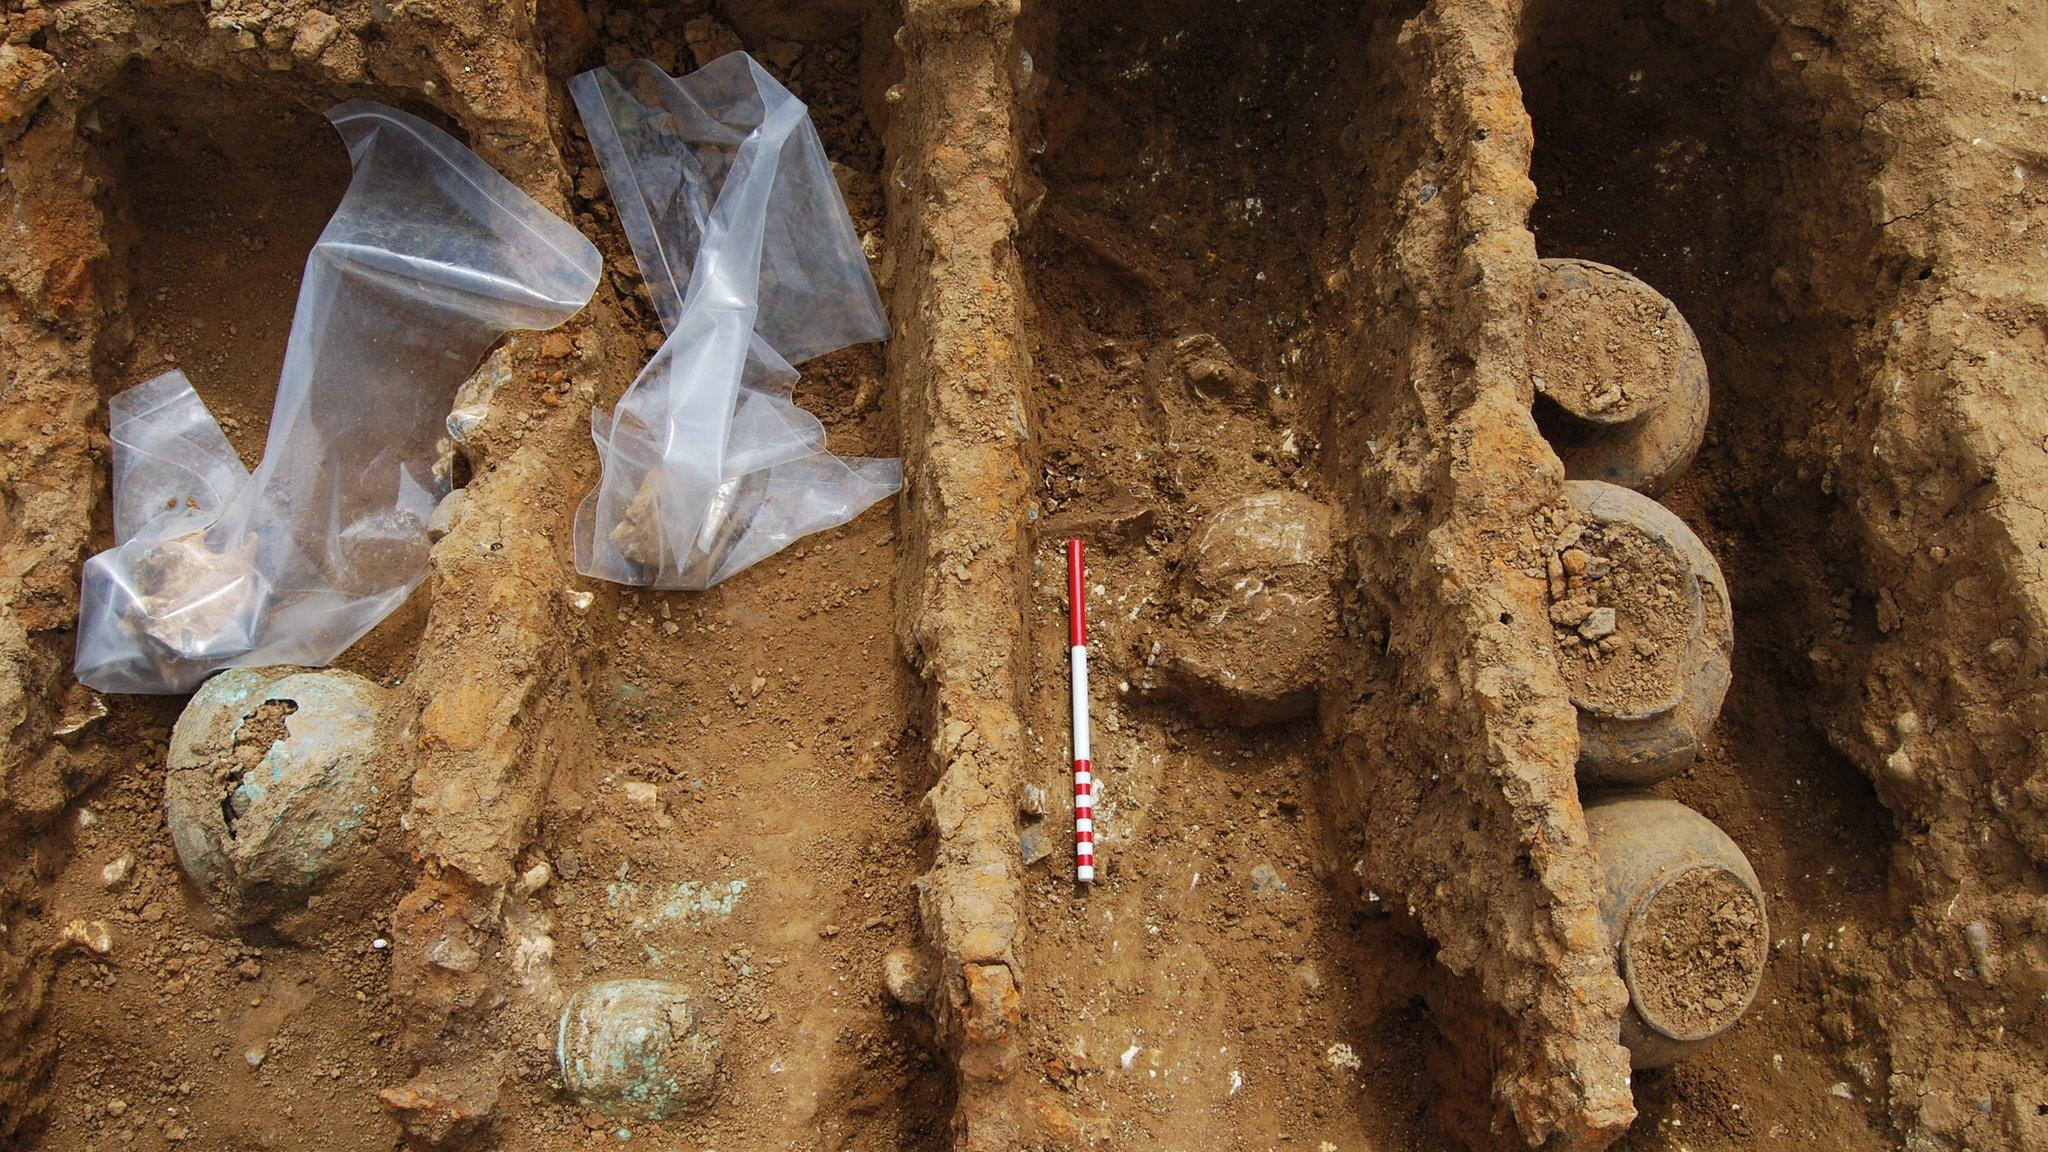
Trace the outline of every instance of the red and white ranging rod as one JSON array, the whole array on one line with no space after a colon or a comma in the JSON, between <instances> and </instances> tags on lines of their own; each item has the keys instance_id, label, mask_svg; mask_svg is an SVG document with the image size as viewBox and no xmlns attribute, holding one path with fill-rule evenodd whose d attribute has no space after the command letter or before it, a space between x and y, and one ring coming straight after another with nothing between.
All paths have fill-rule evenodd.
<instances>
[{"instance_id":1,"label":"red and white ranging rod","mask_svg":"<svg viewBox=\"0 0 2048 1152\"><path fill-rule=\"evenodd\" d=\"M1070 609L1070 640L1074 781L1076 879L1079 883L1092 883L1094 879L1094 852L1093 819L1094 794L1089 733L1087 649L1083 549L1082 541L1078 538L1067 541L1068 586Z\"/></svg>"}]
</instances>

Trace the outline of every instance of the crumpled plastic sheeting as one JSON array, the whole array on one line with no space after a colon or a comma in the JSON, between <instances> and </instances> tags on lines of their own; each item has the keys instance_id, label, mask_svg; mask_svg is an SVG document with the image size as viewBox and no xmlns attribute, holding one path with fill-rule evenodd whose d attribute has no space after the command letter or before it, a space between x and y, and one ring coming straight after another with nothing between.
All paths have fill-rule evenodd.
<instances>
[{"instance_id":1,"label":"crumpled plastic sheeting","mask_svg":"<svg viewBox=\"0 0 2048 1152\"><path fill-rule=\"evenodd\" d=\"M678 80L644 59L579 74L570 88L668 337L611 413L593 412L593 432L603 464L600 483L578 510L575 541L577 571L617 583L673 589L707 588L808 534L844 523L902 486L898 460L842 458L827 452L821 422L793 402L794 364L854 343L888 338L880 300L819 138L802 103L746 54L733 52Z\"/></svg>"},{"instance_id":2,"label":"crumpled plastic sheeting","mask_svg":"<svg viewBox=\"0 0 2048 1152\"><path fill-rule=\"evenodd\" d=\"M351 100L328 113L349 148L354 173L348 192L308 257L261 465L250 474L182 373L169 372L116 396L110 404L116 547L89 560L83 578L76 678L104 692L184 693L219 668L276 664L325 665L399 606L428 571L427 519L451 487L452 448L445 425L456 389L506 330L551 328L575 314L594 293L602 263L593 245L446 134L417 118L375 103Z\"/></svg>"}]
</instances>

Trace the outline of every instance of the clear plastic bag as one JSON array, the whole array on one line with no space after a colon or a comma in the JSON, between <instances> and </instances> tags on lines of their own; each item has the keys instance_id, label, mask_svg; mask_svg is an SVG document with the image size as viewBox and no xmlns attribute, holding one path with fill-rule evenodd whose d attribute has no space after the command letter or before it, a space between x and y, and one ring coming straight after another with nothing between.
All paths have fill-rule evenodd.
<instances>
[{"instance_id":1,"label":"clear plastic bag","mask_svg":"<svg viewBox=\"0 0 2048 1152\"><path fill-rule=\"evenodd\" d=\"M230 666L326 664L400 605L427 572L428 517L450 489L452 454L446 423L455 390L506 330L551 328L575 314L595 292L601 261L593 245L438 128L381 104L351 100L328 114L348 146L354 171L349 190L307 259L262 463L249 474L182 373L171 372L122 393L111 402L116 547L89 560L83 581L76 678L104 692L187 692L209 673Z\"/></svg>"},{"instance_id":2,"label":"clear plastic bag","mask_svg":"<svg viewBox=\"0 0 2048 1152\"><path fill-rule=\"evenodd\" d=\"M611 413L593 412L593 432L603 464L600 483L578 510L575 539L577 568L583 574L625 584L681 589L705 589L807 534L844 523L902 486L896 460L840 458L826 451L823 425L791 400L795 364L850 344L888 338L888 322L827 158L803 104L745 53L732 53L678 80L643 59L583 73L570 83L576 103L668 337Z\"/></svg>"}]
</instances>

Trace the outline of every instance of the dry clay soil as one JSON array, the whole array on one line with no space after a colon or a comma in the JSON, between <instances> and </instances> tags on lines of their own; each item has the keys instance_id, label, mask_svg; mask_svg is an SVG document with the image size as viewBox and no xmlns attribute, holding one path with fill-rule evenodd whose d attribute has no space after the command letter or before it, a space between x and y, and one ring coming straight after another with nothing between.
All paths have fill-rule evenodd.
<instances>
[{"instance_id":1,"label":"dry clay soil","mask_svg":"<svg viewBox=\"0 0 2048 1152\"><path fill-rule=\"evenodd\" d=\"M0 1146L47 1150L450 1147L1391 1149L2048 1148L2048 114L2048 12L2035 3L1772 0L1139 3L351 0L0 0ZM462 445L463 509L414 599L338 662L390 689L404 723L388 754L409 789L376 817L395 851L370 899L278 925L224 925L181 873L165 824L165 751L183 699L98 696L70 681L80 564L110 542L106 398L174 365L185 370L248 463L260 457L303 259L348 184L348 157L320 113L352 96L385 101L437 122L599 244L607 274L589 308L556 332L509 336L468 387L490 413ZM569 519L597 475L587 415L618 398L660 333L564 82L581 69L640 56L680 73L737 47L750 51L810 105L890 313L894 338L804 364L797 393L843 454L902 457L904 494L700 594L631 591L574 574ZM1735 621L1732 688L1689 768L1658 788L1724 828L1755 866L1770 926L1756 1002L1718 1042L1673 1067L1632 1073L1618 1035L1626 1002L1580 802L1571 680L1592 657L1552 615L1545 569L1570 522L1533 326L1540 257L1598 260L1668 296L1699 338L1712 404L1697 458L1659 495L1720 561ZM579 986L649 976L687 988L719 1053L711 1103L658 1123L601 1115L566 1092L553 1055L556 1016ZM1177 645L1215 609L1194 581L1204 520L1255 493L1287 492L1327 509L1328 544L1291 573L1277 651L1236 654L1296 677L1290 693L1233 696L1176 675ZM1071 882L1063 538L1089 542L1101 881ZM1655 610L1623 602L1621 627L1661 636Z\"/></svg>"}]
</instances>

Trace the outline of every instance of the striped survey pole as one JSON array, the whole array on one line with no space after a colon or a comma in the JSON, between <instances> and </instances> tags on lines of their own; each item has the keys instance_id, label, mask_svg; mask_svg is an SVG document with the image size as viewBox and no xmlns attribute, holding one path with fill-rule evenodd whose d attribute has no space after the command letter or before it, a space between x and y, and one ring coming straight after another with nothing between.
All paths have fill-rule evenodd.
<instances>
[{"instance_id":1,"label":"striped survey pole","mask_svg":"<svg viewBox=\"0 0 2048 1152\"><path fill-rule=\"evenodd\" d=\"M1092 883L1094 878L1094 845L1093 822L1094 793L1089 735L1083 544L1079 538L1067 541L1068 585L1070 608L1070 643L1074 778L1076 880L1081 883Z\"/></svg>"}]
</instances>

